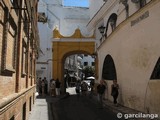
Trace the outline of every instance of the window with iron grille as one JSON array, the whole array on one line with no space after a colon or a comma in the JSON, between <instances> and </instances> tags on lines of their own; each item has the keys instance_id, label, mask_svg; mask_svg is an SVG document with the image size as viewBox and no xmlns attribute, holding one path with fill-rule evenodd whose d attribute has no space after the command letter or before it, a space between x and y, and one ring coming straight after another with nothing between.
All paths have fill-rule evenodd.
<instances>
[{"instance_id":1,"label":"window with iron grille","mask_svg":"<svg viewBox=\"0 0 160 120\"><path fill-rule=\"evenodd\" d=\"M31 73L33 72L32 65L32 58L33 60L32 55L30 52L30 78L33 74Z\"/></svg>"},{"instance_id":2,"label":"window with iron grille","mask_svg":"<svg viewBox=\"0 0 160 120\"><path fill-rule=\"evenodd\" d=\"M23 78L26 74L27 72L27 45L25 40L23 40L22 49L22 56L21 60L22 58L21 62L22 66L21 64L21 73Z\"/></svg>"},{"instance_id":3,"label":"window with iron grille","mask_svg":"<svg viewBox=\"0 0 160 120\"><path fill-rule=\"evenodd\" d=\"M19 8L18 4L18 0L10 0L14 9L16 13L17 15L18 13L18 6Z\"/></svg>"},{"instance_id":4,"label":"window with iron grille","mask_svg":"<svg viewBox=\"0 0 160 120\"><path fill-rule=\"evenodd\" d=\"M17 27L15 22L11 15L10 14L8 10L8 8L4 8L4 23L3 32L2 51L2 62L1 71L2 69L1 73L4 74L12 74L15 70L16 48L17 31Z\"/></svg>"}]
</instances>

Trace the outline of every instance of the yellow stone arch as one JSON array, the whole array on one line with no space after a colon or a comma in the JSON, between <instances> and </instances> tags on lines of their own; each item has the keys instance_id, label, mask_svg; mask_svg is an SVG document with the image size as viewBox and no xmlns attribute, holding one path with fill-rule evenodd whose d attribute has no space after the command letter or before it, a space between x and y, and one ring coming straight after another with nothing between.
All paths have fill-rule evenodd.
<instances>
[{"instance_id":1,"label":"yellow stone arch","mask_svg":"<svg viewBox=\"0 0 160 120\"><path fill-rule=\"evenodd\" d=\"M81 33L79 29L76 29L74 34L70 36L65 36L67 37L62 36L56 28L53 32L53 39L54 39L52 44L53 50L53 56L52 54L53 64L52 75L54 79L58 78L61 82L63 87L64 83L63 77L64 73L64 64L66 57L70 56L68 55L79 54L86 54L93 55L95 52L95 45L94 36L88 37L84 37ZM90 40L93 39L92 41Z\"/></svg>"}]
</instances>

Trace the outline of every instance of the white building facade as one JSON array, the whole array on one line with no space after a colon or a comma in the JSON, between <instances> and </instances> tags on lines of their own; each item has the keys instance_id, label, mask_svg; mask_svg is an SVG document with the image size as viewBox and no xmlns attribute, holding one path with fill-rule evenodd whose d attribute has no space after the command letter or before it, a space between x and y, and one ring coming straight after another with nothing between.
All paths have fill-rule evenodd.
<instances>
[{"instance_id":1,"label":"white building facade","mask_svg":"<svg viewBox=\"0 0 160 120\"><path fill-rule=\"evenodd\" d=\"M159 77L160 69L159 65L160 61L160 50L159 48L160 44L159 40L160 22L159 10L160 4L159 0L122 0L107 0L107 2L94 0L90 0L91 4L90 11L91 11L90 15L92 16L87 26L90 31L95 31L95 34L97 42L98 70L98 82L102 79L106 80L107 85L107 89L105 97L110 100L112 100L111 91L111 87L112 81L116 79L120 87L119 92L119 96L118 100L119 104L144 112L149 113L160 114L160 95L160 75ZM103 34L101 35L98 28L101 26L105 27Z\"/></svg>"},{"instance_id":2,"label":"white building facade","mask_svg":"<svg viewBox=\"0 0 160 120\"><path fill-rule=\"evenodd\" d=\"M52 52L54 55L54 52L52 48L53 35L53 31L55 28L59 30L60 33L64 36L69 36L73 34L77 28L80 29L81 33L85 36L89 36L93 34L93 32L89 32L86 26L90 18L89 17L89 8L85 7L69 7L63 6L63 0L51 0L53 1L47 0L39 0L38 8L38 12L44 16L45 19L46 17L46 21L38 23L40 39L40 43L41 53L37 61L37 70L36 68L37 73L37 77L42 77L42 80L45 76L49 82L50 79L52 79ZM78 74L80 74L79 72L81 68L78 65L80 61L75 57L71 57L67 56L69 57L66 59L65 68L63 69L67 69L67 66L71 64L71 62L69 63L68 61L72 61L73 64L71 65L78 68L74 69L76 68L73 69L76 70ZM74 60L73 62L73 58L75 58Z\"/></svg>"}]
</instances>

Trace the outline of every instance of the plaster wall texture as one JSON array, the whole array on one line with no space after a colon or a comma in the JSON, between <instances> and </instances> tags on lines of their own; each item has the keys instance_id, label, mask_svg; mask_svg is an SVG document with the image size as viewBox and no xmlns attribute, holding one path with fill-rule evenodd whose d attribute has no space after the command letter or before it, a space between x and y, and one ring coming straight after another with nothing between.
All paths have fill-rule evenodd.
<instances>
[{"instance_id":1,"label":"plaster wall texture","mask_svg":"<svg viewBox=\"0 0 160 120\"><path fill-rule=\"evenodd\" d=\"M55 3L55 1L49 2L46 1L45 3L43 0L43 4L45 5L41 5L40 4L39 11L43 11L47 13L46 14L49 20L49 22L53 22L51 23L53 24L51 29L53 30L56 26L59 29L60 33L66 36L67 35L71 35L74 31L74 30L78 28L78 27L81 28L81 32L86 34L87 30L84 26L86 25L89 19L89 10L88 8L76 7L65 7L61 4L59 3ZM42 4L42 2L39 3ZM43 7L44 6L46 7ZM45 8L47 9L44 9ZM81 27L82 26L84 27Z\"/></svg>"},{"instance_id":2,"label":"plaster wall texture","mask_svg":"<svg viewBox=\"0 0 160 120\"><path fill-rule=\"evenodd\" d=\"M112 56L115 65L117 76L117 80L120 86L119 93L120 91L119 99L119 103L131 108L145 112L156 113L160 114L160 109L159 111L160 106L159 102L160 100L160 96L157 95L160 94L160 90L158 87L160 84L160 80L151 80L150 78L153 71L156 63L160 55L159 52L159 47L160 43L158 38L159 38L160 25L159 20L160 19L159 15L159 11L160 3L156 3L145 10L139 12L126 21L116 28L116 29L103 43L98 49L99 69L99 79L101 79L101 75L104 61L105 58L108 54ZM131 21L136 19L147 11L148 11L150 16L136 23L135 25L131 26ZM110 96L110 92L112 81L107 81L108 86L108 90L106 95L111 101L113 97Z\"/></svg>"},{"instance_id":3,"label":"plaster wall texture","mask_svg":"<svg viewBox=\"0 0 160 120\"><path fill-rule=\"evenodd\" d=\"M93 1L89 1L92 3L90 3L91 5L89 9L90 9L90 12L94 12L92 14L96 15L93 17L90 16L90 21L87 25L87 28L92 31L95 31L96 40L97 46L99 46L101 42L100 41L101 35L98 29L101 25L102 26L107 27L107 35L111 34L112 32L111 26L109 24L108 27L107 26L107 21L108 23L109 18L113 13L117 15L118 17L116 22L116 26L117 26L124 21L130 16L131 16L136 12L138 11L140 7L138 3L136 3L136 4L130 1L128 1L129 8L128 13L129 16L127 18L126 14L126 10L125 7L121 2L114 0L108 0L107 2L102 4L102 2L100 1L96 1L99 3L94 3ZM100 4L101 2L101 7L98 8L100 9L95 12L93 7L91 7L97 5L95 4ZM152 0L146 0L147 4L148 3ZM105 31L103 32L106 32L106 28Z\"/></svg>"},{"instance_id":4,"label":"plaster wall texture","mask_svg":"<svg viewBox=\"0 0 160 120\"><path fill-rule=\"evenodd\" d=\"M90 18L93 18L94 16L105 2L102 0L89 0L90 2L89 8L90 10Z\"/></svg>"}]
</instances>

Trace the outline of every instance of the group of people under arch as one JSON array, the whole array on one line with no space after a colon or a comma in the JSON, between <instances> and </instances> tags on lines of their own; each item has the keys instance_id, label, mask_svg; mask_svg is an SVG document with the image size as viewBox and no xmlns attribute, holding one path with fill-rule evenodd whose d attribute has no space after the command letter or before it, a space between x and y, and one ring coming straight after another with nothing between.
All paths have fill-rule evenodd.
<instances>
[{"instance_id":1,"label":"group of people under arch","mask_svg":"<svg viewBox=\"0 0 160 120\"><path fill-rule=\"evenodd\" d=\"M37 88L39 95L44 97L44 96L48 95L53 96L59 96L60 94L60 89L61 83L58 78L56 80L52 79L50 80L49 89L49 94L48 91L48 82L45 76L43 80L41 77L38 79L37 85L38 87Z\"/></svg>"},{"instance_id":2,"label":"group of people under arch","mask_svg":"<svg viewBox=\"0 0 160 120\"><path fill-rule=\"evenodd\" d=\"M93 92L95 89L95 81L93 80L90 81L90 85L89 86L86 82L78 80L77 81L75 86L75 90L76 92L78 97L79 97L81 93L84 96L86 96L89 89L90 89L90 97L92 97L93 93ZM58 96L60 95L60 91L61 83L59 80L60 79L53 80L55 79L51 79L50 82L49 88L49 92L50 96ZM48 94L48 82L45 76L44 79L41 79L41 76L38 80L37 87L38 85L38 92L40 96L44 96ZM103 98L107 85L106 87L106 82L104 80L100 80L100 82L96 87L97 92L98 96L98 102L99 100L101 107L103 104ZM117 104L117 99L119 94L118 89L119 89L119 85L117 84L117 80L113 80L113 84L111 86L111 95L113 98L113 102L116 106Z\"/></svg>"},{"instance_id":3,"label":"group of people under arch","mask_svg":"<svg viewBox=\"0 0 160 120\"><path fill-rule=\"evenodd\" d=\"M78 98L80 94L81 94L85 96L86 96L88 89L88 88L92 89L90 91L90 97L92 97L93 93L93 92L97 92L98 96L98 100L100 104L100 107L103 107L103 100L104 98L107 85L105 81L106 80L100 80L100 84L99 82L95 87L95 82L92 80L91 79L90 86L88 86L88 84L83 81L81 82L79 79L76 84L76 88L75 89L78 96ZM113 102L115 106L118 106L117 101L117 100L119 93L118 88L119 90L119 83L118 85L117 80L113 80L113 84L111 86L111 95L113 98ZM95 88L96 86L96 90Z\"/></svg>"}]
</instances>

